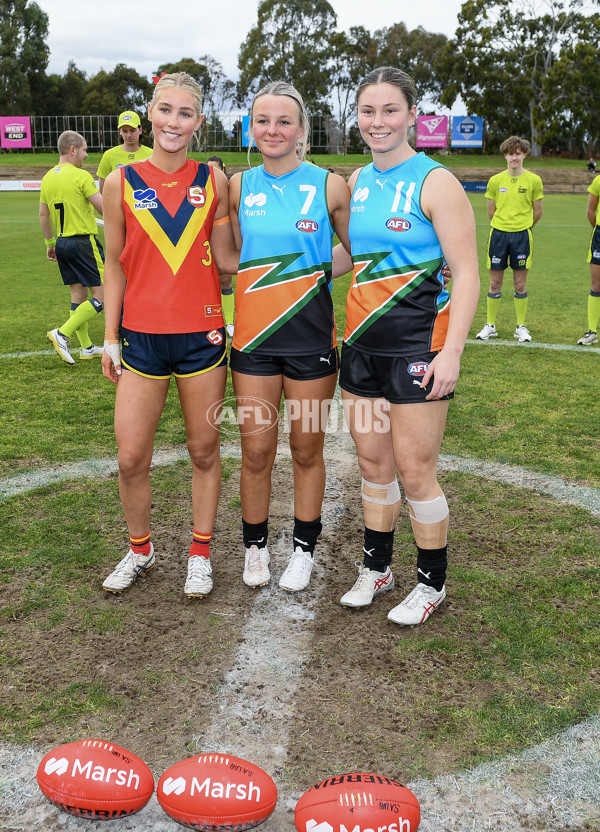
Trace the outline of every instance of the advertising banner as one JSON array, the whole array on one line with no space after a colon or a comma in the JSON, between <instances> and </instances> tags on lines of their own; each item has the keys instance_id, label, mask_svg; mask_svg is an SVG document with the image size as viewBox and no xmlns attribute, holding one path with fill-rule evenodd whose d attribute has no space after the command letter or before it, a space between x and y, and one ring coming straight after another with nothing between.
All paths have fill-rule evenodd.
<instances>
[{"instance_id":1,"label":"advertising banner","mask_svg":"<svg viewBox=\"0 0 600 832\"><path fill-rule=\"evenodd\" d=\"M1 137L0 146L5 149L28 148L32 148L32 138L30 117L8 116L10 117L0 117L0 127Z\"/></svg>"},{"instance_id":2,"label":"advertising banner","mask_svg":"<svg viewBox=\"0 0 600 832\"><path fill-rule=\"evenodd\" d=\"M482 117L474 116L452 116L452 134L451 143L452 147L470 147L479 148L483 146L483 133L484 121Z\"/></svg>"},{"instance_id":3,"label":"advertising banner","mask_svg":"<svg viewBox=\"0 0 600 832\"><path fill-rule=\"evenodd\" d=\"M429 115L429 116L417 116L417 129L416 146L419 148L443 148L448 146L448 116L441 116Z\"/></svg>"}]
</instances>

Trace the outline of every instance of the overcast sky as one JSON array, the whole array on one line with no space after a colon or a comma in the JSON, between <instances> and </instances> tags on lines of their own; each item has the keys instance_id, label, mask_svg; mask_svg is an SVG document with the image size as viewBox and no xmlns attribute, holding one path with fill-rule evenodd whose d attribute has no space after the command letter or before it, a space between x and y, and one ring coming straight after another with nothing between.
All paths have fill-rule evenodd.
<instances>
[{"instance_id":1,"label":"overcast sky","mask_svg":"<svg viewBox=\"0 0 600 832\"><path fill-rule=\"evenodd\" d=\"M257 20L258 0L216 0L191 3L187 0L144 0L140 4L124 0L99 0L95 3L70 0L37 0L38 4L49 16L49 41L50 51L49 72L62 74L66 71L69 60L73 60L78 68L92 75L103 69L111 71L117 63L124 63L149 78L159 65L186 57L195 59L208 53L222 64L227 76L233 80L238 79L237 58L241 43ZM338 30L348 31L352 25L361 25L371 31L403 21L410 30L421 25L426 30L452 36L456 28L456 17L463 0L330 0L338 16Z\"/></svg>"}]
</instances>

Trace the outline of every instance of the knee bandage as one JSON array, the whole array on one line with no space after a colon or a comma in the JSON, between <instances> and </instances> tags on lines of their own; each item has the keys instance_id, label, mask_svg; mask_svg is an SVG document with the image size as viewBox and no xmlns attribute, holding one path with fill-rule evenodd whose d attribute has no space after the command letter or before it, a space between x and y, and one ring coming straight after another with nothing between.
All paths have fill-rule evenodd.
<instances>
[{"instance_id":1,"label":"knee bandage","mask_svg":"<svg viewBox=\"0 0 600 832\"><path fill-rule=\"evenodd\" d=\"M397 479L387 484L370 483L363 478L361 492L365 523L366 527L377 531L388 532L394 529L399 516L401 504L401 494Z\"/></svg>"},{"instance_id":2,"label":"knee bandage","mask_svg":"<svg viewBox=\"0 0 600 832\"><path fill-rule=\"evenodd\" d=\"M417 546L423 549L439 549L446 546L449 521L449 508L444 494L430 501L414 501L407 498L412 526Z\"/></svg>"}]
</instances>

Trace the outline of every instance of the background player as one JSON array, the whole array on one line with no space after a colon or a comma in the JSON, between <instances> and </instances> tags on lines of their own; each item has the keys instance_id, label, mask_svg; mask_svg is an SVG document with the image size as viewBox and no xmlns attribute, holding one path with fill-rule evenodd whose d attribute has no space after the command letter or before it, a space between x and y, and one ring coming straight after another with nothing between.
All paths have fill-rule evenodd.
<instances>
[{"instance_id":1,"label":"background player","mask_svg":"<svg viewBox=\"0 0 600 832\"><path fill-rule=\"evenodd\" d=\"M232 178L230 185L231 215L236 242L242 243L236 290L236 323L230 358L234 388L238 404L242 448L241 495L245 557L244 582L251 587L269 583L268 520L272 469L277 449L277 419L282 392L288 407L291 451L294 474L294 507L293 552L278 585L288 591L300 591L308 585L314 560L313 554L321 528L321 507L325 489L324 438L330 401L335 389L338 364L334 315L330 288L333 229L347 246L348 187L341 177L302 161L308 137L308 120L302 98L295 88L284 82L271 82L256 95L250 113L251 133L264 163ZM267 405L272 416L272 429L264 430L265 409L255 414L251 405L259 399Z\"/></svg>"},{"instance_id":2,"label":"background player","mask_svg":"<svg viewBox=\"0 0 600 832\"><path fill-rule=\"evenodd\" d=\"M401 493L396 477L397 472L406 495L418 551L416 587L387 616L400 625L422 624L445 599L449 508L437 478L437 463L450 402L459 376L460 359L478 301L479 285L474 216L464 189L448 170L411 149L407 137L416 117L416 91L411 78L399 69L384 66L369 73L357 89L358 127L373 156L373 163L354 172L349 182L352 193L349 231L352 257L336 246L334 270L354 267L354 277L347 296L347 313L340 377L345 414L356 446L361 473L364 520L364 555L354 587L341 598L341 605L357 608L369 605L375 597L395 587L391 567L394 531L401 507ZM451 304L440 273L445 258L451 270L453 283Z\"/></svg>"},{"instance_id":3,"label":"background player","mask_svg":"<svg viewBox=\"0 0 600 832\"><path fill-rule=\"evenodd\" d=\"M509 264L513 271L514 289L514 305L517 323L514 338L520 342L531 341L531 336L525 325L528 295L526 285L527 274L531 265L533 246L532 227L541 219L543 208L543 184L540 177L524 168L524 161L530 150L531 144L525 139L512 135L501 144L500 149L507 162L507 170L490 178L485 195L488 200L488 212L491 222L491 229L488 241L488 255L487 262L490 278L490 286L487 297L487 322L476 338L482 340L497 336L495 324L501 301L501 292L505 270Z\"/></svg>"},{"instance_id":4,"label":"background player","mask_svg":"<svg viewBox=\"0 0 600 832\"><path fill-rule=\"evenodd\" d=\"M598 209L600 194L600 176L596 176L588 188L589 194L587 208L587 218L593 229L587 260L590 265L591 281L591 289L588 298L588 330L577 342L581 345L591 345L598 342L597 327L600 316L600 226L598 222Z\"/></svg>"},{"instance_id":5,"label":"background player","mask_svg":"<svg viewBox=\"0 0 600 832\"><path fill-rule=\"evenodd\" d=\"M228 273L237 271L238 260L229 221L228 182L220 171L187 158L187 149L202 122L200 87L187 73L164 74L156 85L149 110L155 145L150 159L126 166L110 174L105 185L105 232L107 244L105 353L102 360L104 376L116 383L115 430L118 446L119 488L130 539L130 550L103 583L105 590L118 593L128 588L140 574L155 567L154 546L150 539L151 488L149 475L156 429L174 374L183 414L192 469L193 538L189 553L185 595L201 597L211 591L213 584L209 547L219 498L221 477L219 432L211 424L209 408L223 398L226 378L226 339L221 311L219 278L213 259ZM122 336L122 355L118 345Z\"/></svg>"},{"instance_id":6,"label":"background player","mask_svg":"<svg viewBox=\"0 0 600 832\"><path fill-rule=\"evenodd\" d=\"M102 193L105 181L110 172L124 165L133 163L150 157L153 149L141 144L142 128L139 115L133 111L126 111L119 114L118 127L123 143L104 152L97 170L100 193Z\"/></svg>"},{"instance_id":7,"label":"background player","mask_svg":"<svg viewBox=\"0 0 600 832\"><path fill-rule=\"evenodd\" d=\"M58 138L59 163L43 177L41 184L39 214L47 250L47 258L58 263L63 283L69 286L71 298L70 318L57 328L47 332L47 336L63 361L71 365L75 363L69 349L70 340L75 332L81 345L80 359L88 359L101 356L103 351L91 342L87 323L103 310L103 288L104 252L97 236L97 226L94 209L102 214L102 198L90 173L81 169L87 155L87 143L83 136L73 131L65 131ZM88 290L92 297L88 301Z\"/></svg>"},{"instance_id":8,"label":"background player","mask_svg":"<svg viewBox=\"0 0 600 832\"><path fill-rule=\"evenodd\" d=\"M234 332L235 298L232 283L233 276L221 274L220 276L222 309L226 327L227 335L232 339ZM207 160L208 166L216 166L226 174L224 162L221 157L217 155L212 155Z\"/></svg>"}]
</instances>

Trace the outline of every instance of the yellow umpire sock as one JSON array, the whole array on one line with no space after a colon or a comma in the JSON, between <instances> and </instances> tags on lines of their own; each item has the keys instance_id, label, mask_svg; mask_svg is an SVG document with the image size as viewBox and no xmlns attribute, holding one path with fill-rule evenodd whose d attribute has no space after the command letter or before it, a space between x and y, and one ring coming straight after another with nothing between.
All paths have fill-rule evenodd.
<instances>
[{"instance_id":1,"label":"yellow umpire sock","mask_svg":"<svg viewBox=\"0 0 600 832\"><path fill-rule=\"evenodd\" d=\"M501 302L501 294L492 294L488 292L486 301L487 309L487 315L486 322L494 327Z\"/></svg>"},{"instance_id":2,"label":"yellow umpire sock","mask_svg":"<svg viewBox=\"0 0 600 832\"><path fill-rule=\"evenodd\" d=\"M597 327L600 316L600 293L598 293L591 291L588 300L588 327L590 331L597 332Z\"/></svg>"},{"instance_id":3,"label":"yellow umpire sock","mask_svg":"<svg viewBox=\"0 0 600 832\"><path fill-rule=\"evenodd\" d=\"M103 303L94 298L82 302L74 312L68 321L59 327L59 331L68 338L71 338L76 331L83 325L93 318L103 310Z\"/></svg>"},{"instance_id":4,"label":"yellow umpire sock","mask_svg":"<svg viewBox=\"0 0 600 832\"><path fill-rule=\"evenodd\" d=\"M80 345L83 349L89 348L92 344L89 334L88 324L86 322L77 329L75 334L76 334L79 341ZM80 304L72 303L71 304L70 318L74 315L77 308Z\"/></svg>"},{"instance_id":5,"label":"yellow umpire sock","mask_svg":"<svg viewBox=\"0 0 600 832\"><path fill-rule=\"evenodd\" d=\"M232 287L228 290L223 290L221 294L222 305L223 313L226 325L234 325L235 296Z\"/></svg>"},{"instance_id":6,"label":"yellow umpire sock","mask_svg":"<svg viewBox=\"0 0 600 832\"><path fill-rule=\"evenodd\" d=\"M517 326L524 326L526 317L528 296L526 292L521 294L514 292L514 303Z\"/></svg>"}]
</instances>

